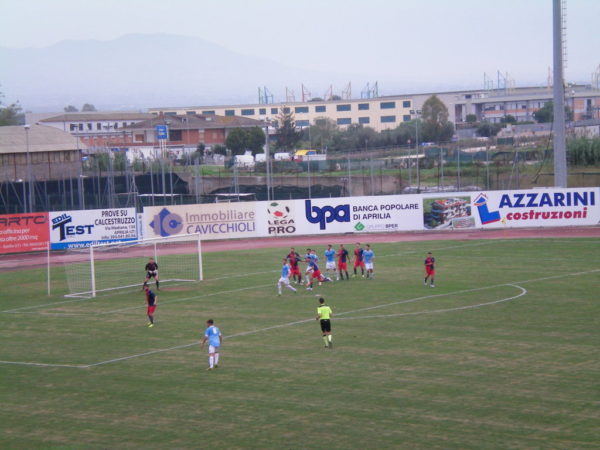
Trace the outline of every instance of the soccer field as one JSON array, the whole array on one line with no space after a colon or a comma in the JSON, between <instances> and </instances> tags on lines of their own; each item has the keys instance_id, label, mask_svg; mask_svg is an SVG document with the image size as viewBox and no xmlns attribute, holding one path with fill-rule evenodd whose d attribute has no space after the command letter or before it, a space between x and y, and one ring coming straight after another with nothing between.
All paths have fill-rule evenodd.
<instances>
[{"instance_id":1,"label":"soccer field","mask_svg":"<svg viewBox=\"0 0 600 450\"><path fill-rule=\"evenodd\" d=\"M600 238L540 239L375 243L375 279L353 278L294 293L286 289L279 298L276 287L282 257L288 253L288 247L203 254L205 282L166 286L160 290L155 328L147 328L143 294L137 289L86 299L65 298L62 267L52 268L58 284L57 295L46 296L45 269L0 273L0 373L0 448L17 448L353 448L598 448L600 437L600 339ZM207 373L207 354L199 345L208 318L214 319L224 336L219 368ZM322 295L333 310L333 350L325 349L316 317L317 295ZM423 261L428 250L436 256L436 288L423 287ZM296 249L305 250L300 238ZM351 238L342 241L351 249Z\"/></svg>"}]
</instances>

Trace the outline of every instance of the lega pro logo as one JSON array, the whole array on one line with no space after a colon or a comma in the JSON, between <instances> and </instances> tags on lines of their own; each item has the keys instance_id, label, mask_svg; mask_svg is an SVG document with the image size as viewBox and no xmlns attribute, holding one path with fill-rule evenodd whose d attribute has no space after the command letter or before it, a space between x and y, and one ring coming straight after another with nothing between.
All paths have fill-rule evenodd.
<instances>
[{"instance_id":1,"label":"lega pro logo","mask_svg":"<svg viewBox=\"0 0 600 450\"><path fill-rule=\"evenodd\" d=\"M178 214L172 213L164 207L159 213L153 217L153 221L149 223L155 234L164 237L179 233L183 227L183 220Z\"/></svg>"},{"instance_id":2,"label":"lega pro logo","mask_svg":"<svg viewBox=\"0 0 600 450\"><path fill-rule=\"evenodd\" d=\"M273 202L266 208L269 215L268 221L268 234L273 235L292 234L296 232L295 221L290 207L282 203Z\"/></svg>"},{"instance_id":3,"label":"lega pro logo","mask_svg":"<svg viewBox=\"0 0 600 450\"><path fill-rule=\"evenodd\" d=\"M321 230L326 229L326 224L336 221L337 222L350 222L350 204L339 205L334 207L328 205L322 207L312 206L311 200L305 200L305 213L307 220L311 223L316 224L318 223Z\"/></svg>"}]
</instances>

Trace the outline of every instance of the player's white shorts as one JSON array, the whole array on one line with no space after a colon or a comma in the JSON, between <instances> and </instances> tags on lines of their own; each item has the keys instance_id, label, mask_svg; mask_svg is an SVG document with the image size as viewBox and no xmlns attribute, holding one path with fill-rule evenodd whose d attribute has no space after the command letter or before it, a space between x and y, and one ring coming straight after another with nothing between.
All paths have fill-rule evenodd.
<instances>
[{"instance_id":1,"label":"player's white shorts","mask_svg":"<svg viewBox=\"0 0 600 450\"><path fill-rule=\"evenodd\" d=\"M326 262L326 269L329 270L336 270L336 265L335 261L329 262L330 261Z\"/></svg>"},{"instance_id":2,"label":"player's white shorts","mask_svg":"<svg viewBox=\"0 0 600 450\"><path fill-rule=\"evenodd\" d=\"M277 284L280 284L286 286L290 285L290 281L289 278L281 277L280 278Z\"/></svg>"},{"instance_id":3,"label":"player's white shorts","mask_svg":"<svg viewBox=\"0 0 600 450\"><path fill-rule=\"evenodd\" d=\"M214 353L218 353L220 347L218 346L209 345L208 348L208 352L209 354Z\"/></svg>"},{"instance_id":4,"label":"player's white shorts","mask_svg":"<svg viewBox=\"0 0 600 450\"><path fill-rule=\"evenodd\" d=\"M370 263L365 263L365 269L368 270L373 270L373 266L374 267L372 262Z\"/></svg>"},{"instance_id":5,"label":"player's white shorts","mask_svg":"<svg viewBox=\"0 0 600 450\"><path fill-rule=\"evenodd\" d=\"M313 272L315 270L310 266L308 266L305 272L305 274L309 274Z\"/></svg>"}]
</instances>

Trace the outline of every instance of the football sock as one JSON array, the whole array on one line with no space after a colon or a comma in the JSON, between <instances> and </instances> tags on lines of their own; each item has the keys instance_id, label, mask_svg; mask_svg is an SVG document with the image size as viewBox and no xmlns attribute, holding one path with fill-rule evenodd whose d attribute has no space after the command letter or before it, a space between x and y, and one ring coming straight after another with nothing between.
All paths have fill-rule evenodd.
<instances>
[{"instance_id":1,"label":"football sock","mask_svg":"<svg viewBox=\"0 0 600 450\"><path fill-rule=\"evenodd\" d=\"M154 323L153 316L148 316L150 323L152 324Z\"/></svg>"},{"instance_id":2,"label":"football sock","mask_svg":"<svg viewBox=\"0 0 600 450\"><path fill-rule=\"evenodd\" d=\"M327 336L329 342L332 342L332 335L331 334Z\"/></svg>"},{"instance_id":3,"label":"football sock","mask_svg":"<svg viewBox=\"0 0 600 450\"><path fill-rule=\"evenodd\" d=\"M323 340L325 344L325 346L328 346L328 340L326 335L323 335Z\"/></svg>"},{"instance_id":4,"label":"football sock","mask_svg":"<svg viewBox=\"0 0 600 450\"><path fill-rule=\"evenodd\" d=\"M214 358L214 364L217 365L218 365L219 361L219 353L215 353Z\"/></svg>"},{"instance_id":5,"label":"football sock","mask_svg":"<svg viewBox=\"0 0 600 450\"><path fill-rule=\"evenodd\" d=\"M159 282L157 279L156 284L157 290L159 287Z\"/></svg>"},{"instance_id":6,"label":"football sock","mask_svg":"<svg viewBox=\"0 0 600 450\"><path fill-rule=\"evenodd\" d=\"M213 368L214 364L214 356L209 356L209 367L212 368Z\"/></svg>"},{"instance_id":7,"label":"football sock","mask_svg":"<svg viewBox=\"0 0 600 450\"><path fill-rule=\"evenodd\" d=\"M293 291L297 291L296 290L293 286L289 285L287 285L287 288Z\"/></svg>"}]
</instances>

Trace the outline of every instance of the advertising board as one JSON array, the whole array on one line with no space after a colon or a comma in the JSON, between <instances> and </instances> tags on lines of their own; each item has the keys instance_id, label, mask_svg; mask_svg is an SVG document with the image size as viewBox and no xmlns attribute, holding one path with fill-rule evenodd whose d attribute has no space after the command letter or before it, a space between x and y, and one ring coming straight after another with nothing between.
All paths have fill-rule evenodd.
<instances>
[{"instance_id":1,"label":"advertising board","mask_svg":"<svg viewBox=\"0 0 600 450\"><path fill-rule=\"evenodd\" d=\"M180 234L200 234L203 240L258 237L255 214L256 202L240 202L238 203L219 203L184 205L175 205L144 208L144 220L143 229L145 238L163 237Z\"/></svg>"},{"instance_id":2,"label":"advertising board","mask_svg":"<svg viewBox=\"0 0 600 450\"><path fill-rule=\"evenodd\" d=\"M318 199L296 201L296 211L302 211L302 214L298 214L297 230L298 234L311 234L318 233L322 234L360 232L390 232L406 230L423 230L422 200L420 195L393 195L389 196L355 197Z\"/></svg>"},{"instance_id":3,"label":"advertising board","mask_svg":"<svg viewBox=\"0 0 600 450\"><path fill-rule=\"evenodd\" d=\"M472 195L473 214L476 218L477 228L522 227L545 227L568 226L597 225L600 221L599 188L554 188L552 189L545 189L510 191L488 191Z\"/></svg>"},{"instance_id":4,"label":"advertising board","mask_svg":"<svg viewBox=\"0 0 600 450\"><path fill-rule=\"evenodd\" d=\"M49 228L48 223L49 219L47 211L38 213L30 213L20 214L0 215L0 254L46 250L49 242Z\"/></svg>"},{"instance_id":5,"label":"advertising board","mask_svg":"<svg viewBox=\"0 0 600 450\"><path fill-rule=\"evenodd\" d=\"M52 249L59 249L83 247L87 247L91 244L107 243L112 242L133 240L137 239L137 220L134 208L124 208L122 209L103 209L80 211L70 211L50 212L50 240Z\"/></svg>"}]
</instances>

